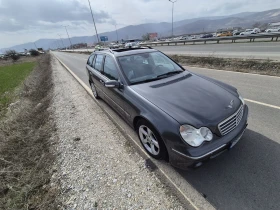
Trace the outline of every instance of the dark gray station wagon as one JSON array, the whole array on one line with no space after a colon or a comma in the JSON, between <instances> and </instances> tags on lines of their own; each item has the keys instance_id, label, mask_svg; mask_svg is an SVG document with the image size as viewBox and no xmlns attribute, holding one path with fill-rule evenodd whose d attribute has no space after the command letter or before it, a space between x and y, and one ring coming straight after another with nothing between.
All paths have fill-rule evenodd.
<instances>
[{"instance_id":1,"label":"dark gray station wagon","mask_svg":"<svg viewBox=\"0 0 280 210\"><path fill-rule=\"evenodd\" d=\"M126 49L106 50L92 53L88 59L86 68L88 73L90 85L95 98L101 98L109 104L129 125L135 129L144 148L151 157L158 159L167 159L173 166L184 168L191 166L198 167L204 162L231 148L240 140L247 125L248 108L243 99L234 87L210 78L190 72L159 51L146 48L132 48Z\"/></svg>"}]
</instances>

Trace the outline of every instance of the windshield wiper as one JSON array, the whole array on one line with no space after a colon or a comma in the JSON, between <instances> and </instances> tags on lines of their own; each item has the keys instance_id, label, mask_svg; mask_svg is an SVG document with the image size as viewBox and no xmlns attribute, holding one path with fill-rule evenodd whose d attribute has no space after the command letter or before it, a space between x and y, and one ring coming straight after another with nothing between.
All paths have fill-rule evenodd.
<instances>
[{"instance_id":1,"label":"windshield wiper","mask_svg":"<svg viewBox=\"0 0 280 210\"><path fill-rule=\"evenodd\" d=\"M175 70L177 71L173 71L162 74L157 76L157 78L159 78L165 76L172 75L173 74L177 74L183 72L182 70Z\"/></svg>"}]
</instances>

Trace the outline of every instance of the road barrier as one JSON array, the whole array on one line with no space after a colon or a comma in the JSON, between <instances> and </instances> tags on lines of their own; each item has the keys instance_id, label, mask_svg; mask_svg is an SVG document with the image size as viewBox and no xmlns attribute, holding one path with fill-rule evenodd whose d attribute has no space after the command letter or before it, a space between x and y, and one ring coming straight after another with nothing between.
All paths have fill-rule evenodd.
<instances>
[{"instance_id":1,"label":"road barrier","mask_svg":"<svg viewBox=\"0 0 280 210\"><path fill-rule=\"evenodd\" d=\"M212 41L216 41L219 45L220 41L222 41L231 40L233 44L234 42L235 44L236 40L242 40L247 39L251 41L249 42L253 42L256 40L254 39L265 38L271 38L271 41L278 41L278 37L280 37L280 33L262 33L258 34L245 35L233 36L218 37L206 38L193 39L183 40L179 40L167 41L153 42L149 42L141 44L139 45L144 46L150 45L151 46L155 45L156 46L160 46L174 44L174 45L181 44L191 43L195 44L197 42L204 42L205 45L206 43L207 42Z\"/></svg>"}]
</instances>

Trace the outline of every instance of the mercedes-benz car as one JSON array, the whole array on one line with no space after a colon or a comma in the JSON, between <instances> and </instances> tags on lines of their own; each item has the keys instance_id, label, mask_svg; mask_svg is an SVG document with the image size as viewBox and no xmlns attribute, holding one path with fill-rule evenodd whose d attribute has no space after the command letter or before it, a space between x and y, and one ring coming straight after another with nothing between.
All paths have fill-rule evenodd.
<instances>
[{"instance_id":1,"label":"mercedes-benz car","mask_svg":"<svg viewBox=\"0 0 280 210\"><path fill-rule=\"evenodd\" d=\"M137 48L96 51L89 56L86 67L88 75L88 80L95 98L100 98L107 102L138 134L140 142L148 154L154 158L169 160L173 166L183 168L200 166L205 161L215 157L222 152L232 148L241 138L247 125L248 108L243 99L234 87L211 78L194 73L186 69L158 50L143 47Z\"/></svg>"}]
</instances>

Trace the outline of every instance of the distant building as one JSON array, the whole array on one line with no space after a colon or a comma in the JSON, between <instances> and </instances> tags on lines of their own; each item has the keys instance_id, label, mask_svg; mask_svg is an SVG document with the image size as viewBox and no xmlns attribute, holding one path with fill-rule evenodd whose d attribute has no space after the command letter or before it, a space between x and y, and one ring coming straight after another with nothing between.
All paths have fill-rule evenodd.
<instances>
[{"instance_id":1,"label":"distant building","mask_svg":"<svg viewBox=\"0 0 280 210\"><path fill-rule=\"evenodd\" d=\"M149 40L152 40L153 41L157 40L158 36L158 33L149 33Z\"/></svg>"}]
</instances>

